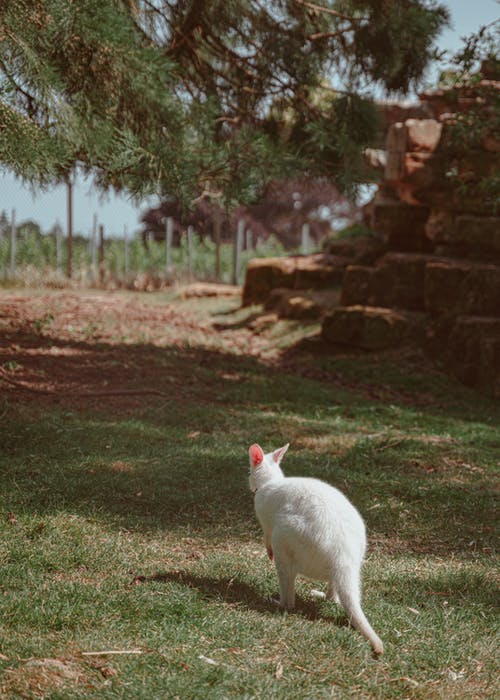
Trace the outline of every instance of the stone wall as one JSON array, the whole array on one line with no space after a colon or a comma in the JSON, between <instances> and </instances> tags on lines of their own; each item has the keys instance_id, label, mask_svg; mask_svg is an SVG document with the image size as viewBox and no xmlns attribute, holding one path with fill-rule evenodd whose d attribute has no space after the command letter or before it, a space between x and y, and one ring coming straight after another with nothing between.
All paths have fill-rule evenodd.
<instances>
[{"instance_id":1,"label":"stone wall","mask_svg":"<svg viewBox=\"0 0 500 700\"><path fill-rule=\"evenodd\" d=\"M500 191L494 191L495 177L498 184L500 154L499 113L500 81L480 80L475 87L456 91L441 90L421 95L426 113L435 117L397 122L388 128L385 152L367 152L368 160L382 169L383 177L369 211L371 227L382 236L388 251L373 265L348 265L344 273L340 306L332 310L323 321L323 337L327 342L371 349L380 349L408 342L420 344L464 382L484 387L500 397ZM478 120L466 119L473 109L481 114L481 128L477 129ZM475 131L471 139L467 133L467 124Z\"/></svg>"},{"instance_id":2,"label":"stone wall","mask_svg":"<svg viewBox=\"0 0 500 700\"><path fill-rule=\"evenodd\" d=\"M326 255L254 260L249 264L243 295L243 304L262 303L284 315L303 318L309 314L322 320L322 336L327 343L376 350L412 343L423 348L463 381L500 395L500 107L500 82L488 76L472 86L424 93L418 106L385 109L386 139L385 148L367 150L367 162L381 171L381 181L373 201L365 208L367 220L379 239L333 242ZM299 295L298 290L326 290L341 285L341 294L305 292Z\"/></svg>"}]
</instances>

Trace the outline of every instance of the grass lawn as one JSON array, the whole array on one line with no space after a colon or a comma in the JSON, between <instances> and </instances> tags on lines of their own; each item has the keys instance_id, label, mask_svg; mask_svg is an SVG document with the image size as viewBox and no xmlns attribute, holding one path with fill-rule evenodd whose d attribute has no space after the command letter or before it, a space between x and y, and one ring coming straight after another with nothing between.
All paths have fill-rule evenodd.
<instances>
[{"instance_id":1,"label":"grass lawn","mask_svg":"<svg viewBox=\"0 0 500 700\"><path fill-rule=\"evenodd\" d=\"M496 401L463 387L434 368L416 352L377 355L327 352L313 339L317 328L271 319L258 308L238 309L238 299L179 300L171 294L141 295L68 291L31 293L0 289L0 698L260 698L498 698L498 560L495 556L495 510L500 460L500 407ZM263 546L247 483L249 445L257 441L267 450L291 442L282 466L288 475L318 476L341 489L360 510L368 527L369 551L363 571L363 610L386 647L382 658L373 659L368 643L348 625L342 608L310 599L311 582L298 580L298 611L283 615L267 600L278 593L277 577ZM136 652L124 654L88 654L107 651Z\"/></svg>"}]
</instances>

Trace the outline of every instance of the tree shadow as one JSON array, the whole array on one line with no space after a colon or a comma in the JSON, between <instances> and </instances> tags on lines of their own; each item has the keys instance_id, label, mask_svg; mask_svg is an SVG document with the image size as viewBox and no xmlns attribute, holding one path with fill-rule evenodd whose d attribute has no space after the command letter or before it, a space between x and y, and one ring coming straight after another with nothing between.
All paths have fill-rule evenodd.
<instances>
[{"instance_id":1,"label":"tree shadow","mask_svg":"<svg viewBox=\"0 0 500 700\"><path fill-rule=\"evenodd\" d=\"M15 380L35 390L1 384L9 406L0 424L0 447L5 459L2 488L14 502L40 513L56 512L62 507L79 512L113 518L120 527L154 529L184 526L208 529L222 525L238 533L238 523L255 521L246 484L246 449L255 436L246 434L249 425L265 439L281 439L284 431L309 437L315 428L294 419L325 412L320 435L329 433L328 412L333 402L346 406L353 412L364 409L367 413L374 406L411 406L411 399L395 390L367 397L364 383L353 383L342 376L323 374L310 357L298 353L292 365L287 364L291 355L284 353L281 360L271 366L254 357L229 352L225 349L139 343L108 343L47 337L22 328L7 334L0 328L0 347L13 346L20 370L12 373ZM448 483L407 467L410 456L374 443L370 449L364 443L332 457L322 450L321 460L333 466L328 470L319 462L286 470L332 481L344 490L343 477L367 518L369 526L390 539L395 529L410 552L426 545L428 551L471 553L466 540L476 539L477 524L490 524L493 496L486 483ZM455 415L462 421L485 421L491 404L473 401L441 415ZM384 506L396 497L413 516L425 515L424 527L415 516L420 539L414 547L415 529ZM113 396L113 390L139 390L156 389L161 396ZM216 435L234 436L234 445L228 453L227 439L221 448ZM371 511L371 494L379 494L381 509ZM11 410L18 404L29 407L26 414ZM429 499L417 489L430 486ZM298 366L300 375L310 380L307 385L295 375ZM51 392L38 394L36 390L48 386ZM129 462L123 469L114 463ZM431 405L426 412L439 413ZM45 409L56 404L54 413ZM84 394L103 392L99 397ZM483 536L489 542L493 534Z\"/></svg>"}]
</instances>

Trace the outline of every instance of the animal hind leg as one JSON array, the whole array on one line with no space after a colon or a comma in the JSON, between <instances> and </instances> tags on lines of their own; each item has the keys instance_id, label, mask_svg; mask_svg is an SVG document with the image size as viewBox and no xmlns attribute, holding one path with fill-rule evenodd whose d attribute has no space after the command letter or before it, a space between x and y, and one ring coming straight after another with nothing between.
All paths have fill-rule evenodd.
<instances>
[{"instance_id":1,"label":"animal hind leg","mask_svg":"<svg viewBox=\"0 0 500 700\"><path fill-rule=\"evenodd\" d=\"M274 547L274 552L276 569L279 581L280 593L280 606L282 609L291 610L295 608L295 582L296 574L288 557Z\"/></svg>"},{"instance_id":2,"label":"animal hind leg","mask_svg":"<svg viewBox=\"0 0 500 700\"><path fill-rule=\"evenodd\" d=\"M331 600L335 602L336 604L340 604L340 599L335 587L334 581L330 579L327 592L326 597L327 600Z\"/></svg>"}]
</instances>

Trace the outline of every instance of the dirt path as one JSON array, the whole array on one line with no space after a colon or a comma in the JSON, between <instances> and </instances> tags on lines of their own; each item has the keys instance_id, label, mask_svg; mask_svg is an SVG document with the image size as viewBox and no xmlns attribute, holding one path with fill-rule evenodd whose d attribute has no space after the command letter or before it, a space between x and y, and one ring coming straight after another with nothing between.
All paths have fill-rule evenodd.
<instances>
[{"instance_id":1,"label":"dirt path","mask_svg":"<svg viewBox=\"0 0 500 700\"><path fill-rule=\"evenodd\" d=\"M199 351L199 362L204 363L202 349L207 353L217 348L219 352L231 352L240 347L255 351L256 344L252 339L252 333L243 328L224 333L215 329L209 315L205 320L195 308L200 302L172 304L137 295L64 291L30 294L25 292L1 291L0 299L0 393L21 402L98 402L106 401L124 410L138 405L146 396L181 397L192 382L192 362L181 363L176 355L183 352L193 360L193 351Z\"/></svg>"},{"instance_id":2,"label":"dirt path","mask_svg":"<svg viewBox=\"0 0 500 700\"><path fill-rule=\"evenodd\" d=\"M219 391L221 381L239 381L239 372L244 362L259 363L253 368L259 373L285 372L336 385L359 392L369 399L427 405L436 401L436 397L424 392L408 391L381 383L367 382L322 366L317 355L326 349L316 342L314 349L302 341L308 334L307 328L286 329L288 346L273 334L279 326L275 314L256 314L239 309L239 298L182 299L170 295L64 290L0 290L0 395L12 401L41 405L49 403L103 407L112 411L128 412L157 400L179 401L192 400L207 402ZM368 359L359 357L360 362L377 362L375 355ZM405 360L399 355L392 358L398 363ZM217 373L212 372L214 365L220 367ZM425 369L432 374L432 366Z\"/></svg>"}]
</instances>

